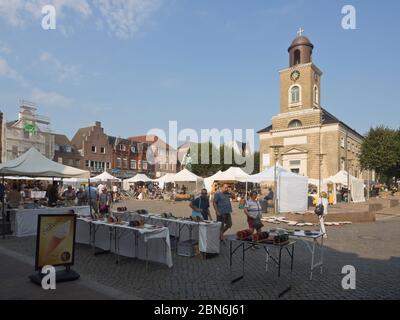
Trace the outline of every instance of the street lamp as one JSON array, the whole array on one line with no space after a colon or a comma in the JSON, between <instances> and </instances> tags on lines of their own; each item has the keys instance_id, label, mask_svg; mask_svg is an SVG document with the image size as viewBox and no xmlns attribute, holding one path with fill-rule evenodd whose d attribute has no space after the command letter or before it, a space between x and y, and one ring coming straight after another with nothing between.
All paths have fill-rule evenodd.
<instances>
[{"instance_id":1,"label":"street lamp","mask_svg":"<svg viewBox=\"0 0 400 320\"><path fill-rule=\"evenodd\" d=\"M349 159L348 157L347 162L347 185L348 203L352 202L351 201L350 192L350 169L349 171L350 165L354 159Z\"/></svg>"},{"instance_id":2,"label":"street lamp","mask_svg":"<svg viewBox=\"0 0 400 320\"><path fill-rule=\"evenodd\" d=\"M274 214L277 214L279 210L278 210L277 191L277 163L280 149L284 147L283 145L272 145L274 146L269 147L273 149L275 158L274 171L274 200L273 198L274 206Z\"/></svg>"},{"instance_id":3,"label":"street lamp","mask_svg":"<svg viewBox=\"0 0 400 320\"><path fill-rule=\"evenodd\" d=\"M327 154L320 153L316 155L319 157L319 190L318 188L319 194L321 193L322 183L321 171L322 169L323 157Z\"/></svg>"}]
</instances>

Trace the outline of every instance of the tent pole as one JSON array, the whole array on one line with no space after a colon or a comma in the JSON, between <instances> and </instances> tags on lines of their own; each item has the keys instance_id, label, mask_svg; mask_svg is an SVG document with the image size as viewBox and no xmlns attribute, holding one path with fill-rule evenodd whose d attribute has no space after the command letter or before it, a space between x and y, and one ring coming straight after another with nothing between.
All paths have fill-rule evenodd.
<instances>
[{"instance_id":1,"label":"tent pole","mask_svg":"<svg viewBox=\"0 0 400 320\"><path fill-rule=\"evenodd\" d=\"M2 178L2 182L3 186L4 194L1 200L2 204L2 227L3 239L5 239L6 227L5 220L5 179L4 174L3 172Z\"/></svg>"},{"instance_id":2,"label":"tent pole","mask_svg":"<svg viewBox=\"0 0 400 320\"><path fill-rule=\"evenodd\" d=\"M92 212L91 199L91 193L90 178L88 180L88 201L90 213L91 218L93 218Z\"/></svg>"}]
</instances>

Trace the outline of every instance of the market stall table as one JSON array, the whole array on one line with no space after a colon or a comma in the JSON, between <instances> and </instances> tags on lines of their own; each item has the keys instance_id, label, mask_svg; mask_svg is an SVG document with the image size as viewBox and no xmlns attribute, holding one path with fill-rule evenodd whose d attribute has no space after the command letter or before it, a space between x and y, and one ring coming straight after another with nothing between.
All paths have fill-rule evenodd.
<instances>
[{"instance_id":1,"label":"market stall table","mask_svg":"<svg viewBox=\"0 0 400 320\"><path fill-rule=\"evenodd\" d=\"M105 251L114 253L116 257L116 263L120 263L120 257L138 258L146 261L146 268L149 261L166 264L169 268L173 267L169 233L168 228L149 225L145 225L142 227L130 227L128 223L122 224L109 223L98 220L94 221L88 218L78 218L77 223L76 243L92 245L94 249L99 248Z\"/></svg>"},{"instance_id":2,"label":"market stall table","mask_svg":"<svg viewBox=\"0 0 400 320\"><path fill-rule=\"evenodd\" d=\"M39 215L59 214L63 214L70 213L72 209L76 215L81 216L90 216L90 208L87 206L77 206L75 207L56 207L54 208L46 207L35 209L10 209L11 225L13 229L13 235L19 237L23 237L32 236L36 235L37 231L37 223Z\"/></svg>"},{"instance_id":3,"label":"market stall table","mask_svg":"<svg viewBox=\"0 0 400 320\"><path fill-rule=\"evenodd\" d=\"M324 236L325 234L319 231L306 232L301 230L289 232L289 237L298 239L304 243L310 252L311 254L310 280L314 279L313 278L313 273L314 269L320 267L320 273L323 274L324 254ZM318 246L320 250L320 259L316 262L316 255ZM312 245L308 240L312 240Z\"/></svg>"},{"instance_id":4,"label":"market stall table","mask_svg":"<svg viewBox=\"0 0 400 320\"><path fill-rule=\"evenodd\" d=\"M229 242L230 264L230 278L232 284L244 279L245 273L245 262L246 252L252 248L261 247L265 250L259 250L258 252L266 252L266 272L268 272L269 261L272 261L278 268L278 278L282 277L281 276L282 256L283 251L287 253L290 259L290 282L289 286L279 293L278 296L281 297L291 289L291 284L293 268L294 256L294 249L295 241L290 241L286 243L282 244L274 244L267 242L259 241L255 242L255 241L240 240L235 236L229 236L226 238ZM241 248L242 266L242 270L241 275L233 279L233 260L234 256ZM274 256L273 251L276 251Z\"/></svg>"},{"instance_id":5,"label":"market stall table","mask_svg":"<svg viewBox=\"0 0 400 320\"><path fill-rule=\"evenodd\" d=\"M181 218L164 218L158 214L145 214L140 216L145 218L147 223L168 227L171 235L176 237L178 241L193 240L199 240L199 251L203 253L220 254L220 236L221 224L220 222L208 221L198 222ZM186 229L187 233L183 234Z\"/></svg>"}]
</instances>

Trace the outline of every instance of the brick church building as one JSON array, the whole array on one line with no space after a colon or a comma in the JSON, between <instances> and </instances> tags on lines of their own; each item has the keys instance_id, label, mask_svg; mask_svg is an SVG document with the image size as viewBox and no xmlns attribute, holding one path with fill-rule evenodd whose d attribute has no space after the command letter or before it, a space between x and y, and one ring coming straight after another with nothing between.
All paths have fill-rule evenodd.
<instances>
[{"instance_id":1,"label":"brick church building","mask_svg":"<svg viewBox=\"0 0 400 320\"><path fill-rule=\"evenodd\" d=\"M272 124L258 132L260 141L260 170L273 165L276 159L280 165L291 171L314 179L325 178L334 175L342 169L357 177L361 178L362 174L359 163L360 148L363 140L363 136L334 116L322 107L321 101L322 93L322 71L311 61L314 47L308 38L302 35L301 29L298 36L294 40L288 50L289 54L289 67L280 71L280 112L272 118Z\"/></svg>"}]
</instances>

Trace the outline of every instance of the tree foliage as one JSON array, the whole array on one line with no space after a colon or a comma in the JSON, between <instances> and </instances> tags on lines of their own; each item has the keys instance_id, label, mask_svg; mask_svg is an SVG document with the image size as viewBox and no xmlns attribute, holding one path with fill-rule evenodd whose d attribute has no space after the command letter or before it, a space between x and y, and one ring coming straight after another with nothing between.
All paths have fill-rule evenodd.
<instances>
[{"instance_id":1,"label":"tree foliage","mask_svg":"<svg viewBox=\"0 0 400 320\"><path fill-rule=\"evenodd\" d=\"M233 148L222 145L219 148L210 142L205 142L207 143L192 144L190 150L190 155L193 161L192 168L192 172L199 176L206 177L210 176L218 172L219 170L224 171L233 166L243 167L246 172L250 174L259 172L259 153L257 152L247 156L248 157L243 158L235 156Z\"/></svg>"},{"instance_id":2,"label":"tree foliage","mask_svg":"<svg viewBox=\"0 0 400 320\"><path fill-rule=\"evenodd\" d=\"M360 163L363 169L371 170L375 170L375 171L381 179L385 179L388 183L392 177L400 177L400 130L395 130L382 126L375 128L371 128L366 137L361 147Z\"/></svg>"}]
</instances>

